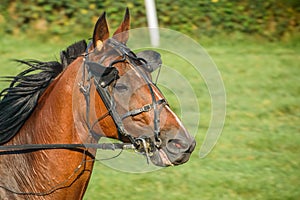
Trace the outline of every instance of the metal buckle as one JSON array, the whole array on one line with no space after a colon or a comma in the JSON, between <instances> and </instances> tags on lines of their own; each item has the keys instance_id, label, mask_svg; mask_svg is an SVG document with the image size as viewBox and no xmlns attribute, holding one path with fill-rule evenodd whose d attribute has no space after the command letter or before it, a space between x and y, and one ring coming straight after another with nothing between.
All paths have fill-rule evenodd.
<instances>
[{"instance_id":1,"label":"metal buckle","mask_svg":"<svg viewBox=\"0 0 300 200\"><path fill-rule=\"evenodd\" d=\"M146 105L142 108L143 113L144 112L148 112L152 107L152 105L150 104L148 104Z\"/></svg>"},{"instance_id":2,"label":"metal buckle","mask_svg":"<svg viewBox=\"0 0 300 200\"><path fill-rule=\"evenodd\" d=\"M136 142L137 144L136 148L136 152L140 153L146 156L147 162L149 165L150 161L150 156L152 156L153 155L154 145L152 141L151 142L151 138L147 137L138 137L140 138L136 138Z\"/></svg>"}]
</instances>

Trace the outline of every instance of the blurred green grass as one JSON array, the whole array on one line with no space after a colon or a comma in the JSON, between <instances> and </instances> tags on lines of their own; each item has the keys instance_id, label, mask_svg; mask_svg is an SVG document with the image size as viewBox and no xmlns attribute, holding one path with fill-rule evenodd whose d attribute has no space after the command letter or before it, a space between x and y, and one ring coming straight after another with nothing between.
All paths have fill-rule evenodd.
<instances>
[{"instance_id":1,"label":"blurred green grass","mask_svg":"<svg viewBox=\"0 0 300 200\"><path fill-rule=\"evenodd\" d=\"M199 151L208 125L209 119L202 116L209 116L210 109L206 108L209 104L208 94L201 80L191 79L192 84L200 88L203 93L198 96L202 109L200 126L196 137L198 145L189 162L181 166L167 168L153 172L136 174L121 172L110 168L98 162L95 165L89 186L84 199L88 200L95 199L158 199L176 199L180 200L185 199L191 200L208 199L300 199L300 158L300 83L300 40L287 43L276 42L272 43L252 40L226 40L226 38L204 41L204 46L217 65L222 75L226 89L227 101L227 117L223 132L214 150L204 159L199 159ZM27 37L17 38L5 35L0 38L0 75L15 75L23 69L9 60L14 58L25 59L53 60L58 59L59 51L81 38L67 38L63 40L53 38L41 40ZM8 84L0 82L0 89ZM184 68L184 73L194 75ZM174 65L179 64L174 61Z\"/></svg>"}]
</instances>

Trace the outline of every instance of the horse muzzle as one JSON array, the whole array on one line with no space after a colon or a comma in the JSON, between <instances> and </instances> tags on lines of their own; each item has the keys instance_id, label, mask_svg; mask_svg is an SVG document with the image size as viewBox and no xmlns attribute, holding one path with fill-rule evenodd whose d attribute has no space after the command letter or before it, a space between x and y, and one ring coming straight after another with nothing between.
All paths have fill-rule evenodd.
<instances>
[{"instance_id":1,"label":"horse muzzle","mask_svg":"<svg viewBox=\"0 0 300 200\"><path fill-rule=\"evenodd\" d=\"M188 161L196 145L196 141L192 138L186 139L188 138L178 137L177 138L169 139L165 144L165 145L155 151L151 157L150 157L153 164L164 167L168 166L179 165L183 164Z\"/></svg>"}]
</instances>

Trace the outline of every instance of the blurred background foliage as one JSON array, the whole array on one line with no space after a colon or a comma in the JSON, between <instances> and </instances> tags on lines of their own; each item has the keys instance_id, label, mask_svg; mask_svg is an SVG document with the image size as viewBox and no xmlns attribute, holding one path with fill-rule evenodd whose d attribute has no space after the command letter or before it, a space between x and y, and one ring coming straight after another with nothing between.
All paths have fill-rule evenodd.
<instances>
[{"instance_id":1,"label":"blurred background foliage","mask_svg":"<svg viewBox=\"0 0 300 200\"><path fill-rule=\"evenodd\" d=\"M226 35L236 33L241 33L270 40L285 40L295 36L300 32L300 0L188 0L156 0L156 3L160 27L164 27L176 30L198 39L203 36L212 37L218 35ZM2 0L0 6L0 26L1 32L16 35L27 33L41 33L56 34L60 35L73 33L78 34L83 34L92 27L97 19L103 11L107 11L110 25L114 28L118 26L123 16L125 8L129 6L132 17L132 28L145 27L147 24L145 14L144 0L123 0L119 1L111 0L93 0L89 1L59 0Z\"/></svg>"}]
</instances>

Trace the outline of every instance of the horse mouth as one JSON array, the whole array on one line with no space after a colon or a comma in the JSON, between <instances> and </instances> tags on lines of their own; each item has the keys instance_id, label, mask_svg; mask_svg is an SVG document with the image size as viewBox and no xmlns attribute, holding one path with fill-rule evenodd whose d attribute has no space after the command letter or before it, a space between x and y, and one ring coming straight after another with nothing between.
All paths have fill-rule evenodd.
<instances>
[{"instance_id":1,"label":"horse mouth","mask_svg":"<svg viewBox=\"0 0 300 200\"><path fill-rule=\"evenodd\" d=\"M159 152L158 153L161 160L161 164L164 166L173 166L173 164L170 160L165 152L161 149L157 151Z\"/></svg>"},{"instance_id":2,"label":"horse mouth","mask_svg":"<svg viewBox=\"0 0 300 200\"><path fill-rule=\"evenodd\" d=\"M150 158L153 164L154 164L161 167L166 167L170 166L179 165L186 163L189 159L193 150L194 150L196 144L195 141L193 141L187 150L183 151L184 152L179 151L175 153L171 151L164 147L160 149L157 149Z\"/></svg>"}]
</instances>

